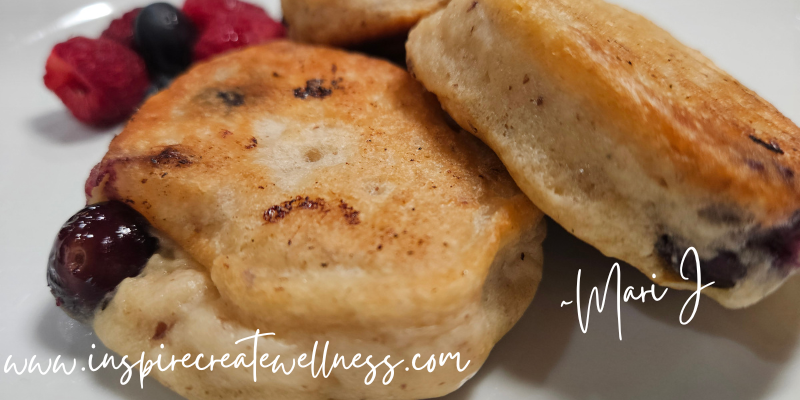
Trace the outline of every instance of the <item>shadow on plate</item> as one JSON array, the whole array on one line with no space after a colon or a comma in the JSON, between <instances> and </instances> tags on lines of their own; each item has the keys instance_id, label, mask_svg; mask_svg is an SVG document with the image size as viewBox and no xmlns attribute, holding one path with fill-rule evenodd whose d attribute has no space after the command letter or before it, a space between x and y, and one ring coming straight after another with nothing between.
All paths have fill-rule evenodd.
<instances>
[{"instance_id":1,"label":"shadow on plate","mask_svg":"<svg viewBox=\"0 0 800 400\"><path fill-rule=\"evenodd\" d=\"M56 307L51 305L44 310L35 334L42 346L49 348L56 354L68 359L75 358L86 365L85 361L91 353L94 359L92 363L95 367L102 362L104 355L109 354L115 356L115 362L119 363L119 356L104 346L94 334L91 328L72 319ZM115 393L121 398L133 400L180 400L184 398L166 388L153 378L147 377L144 382L144 388L140 388L138 371L134 373L129 382L125 385L120 384L120 379L125 370L123 368L116 370L109 366L94 372L89 372L99 385ZM96 345L95 349L91 348L92 344Z\"/></svg>"},{"instance_id":2,"label":"shadow on plate","mask_svg":"<svg viewBox=\"0 0 800 400\"><path fill-rule=\"evenodd\" d=\"M94 138L99 134L107 133L114 128L106 129L100 129L91 127L83 124L78 121L65 109L61 109L48 112L33 118L28 122L34 132L51 141L59 143L72 143L79 142Z\"/></svg>"},{"instance_id":3,"label":"shadow on plate","mask_svg":"<svg viewBox=\"0 0 800 400\"><path fill-rule=\"evenodd\" d=\"M596 286L603 290L614 259L606 257L590 246L578 240L552 221L548 220L548 237L545 243L545 264L544 277L534 301L521 320L495 348L479 374L458 391L444 398L448 400L484 399L508 399L511 393L526 393L525 397L579 399L652 399L697 398L756 399L764 395L794 353L800 333L800 279L790 280L777 292L755 306L742 310L727 310L706 296L702 298L695 318L686 327L679 323L679 314L690 293L670 290L661 301L623 303L621 307L622 341L618 338L615 290L610 288L606 307L601 315L593 308L587 334L581 333L574 304L560 308L561 301L575 300L577 271L582 268L581 295L584 316L590 288ZM622 263L622 288L633 285L638 295L639 287L650 288L651 282L634 268ZM480 385L490 375L493 382L489 385ZM664 288L655 287L659 295Z\"/></svg>"}]
</instances>

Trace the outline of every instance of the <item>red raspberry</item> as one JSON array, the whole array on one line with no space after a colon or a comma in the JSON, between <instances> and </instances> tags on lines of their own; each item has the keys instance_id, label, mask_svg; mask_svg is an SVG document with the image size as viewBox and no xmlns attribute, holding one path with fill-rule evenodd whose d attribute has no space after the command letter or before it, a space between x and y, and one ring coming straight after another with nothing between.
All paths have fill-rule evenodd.
<instances>
[{"instance_id":1,"label":"red raspberry","mask_svg":"<svg viewBox=\"0 0 800 400\"><path fill-rule=\"evenodd\" d=\"M182 8L183 13L187 15L198 28L201 32L210 26L211 22L219 17L227 15L243 13L245 14L253 12L264 12L264 10L257 6L249 3L237 0L186 0Z\"/></svg>"},{"instance_id":2,"label":"red raspberry","mask_svg":"<svg viewBox=\"0 0 800 400\"><path fill-rule=\"evenodd\" d=\"M122 44L132 49L134 48L134 22L139 13L142 8L136 8L126 13L119 18L112 21L107 29L101 33L101 38L112 40Z\"/></svg>"},{"instance_id":3,"label":"red raspberry","mask_svg":"<svg viewBox=\"0 0 800 400\"><path fill-rule=\"evenodd\" d=\"M45 86L58 96L77 119L87 124L98 126L107 126L120 122L133 113L144 97L149 84L145 63L134 51L116 42L105 39L91 39L83 37L75 37L54 47L46 63Z\"/></svg>"},{"instance_id":4,"label":"red raspberry","mask_svg":"<svg viewBox=\"0 0 800 400\"><path fill-rule=\"evenodd\" d=\"M194 48L194 60L199 61L230 50L256 44L268 42L285 36L285 30L282 24L270 18L265 11L260 9L256 11L240 12L214 18L200 36Z\"/></svg>"}]
</instances>

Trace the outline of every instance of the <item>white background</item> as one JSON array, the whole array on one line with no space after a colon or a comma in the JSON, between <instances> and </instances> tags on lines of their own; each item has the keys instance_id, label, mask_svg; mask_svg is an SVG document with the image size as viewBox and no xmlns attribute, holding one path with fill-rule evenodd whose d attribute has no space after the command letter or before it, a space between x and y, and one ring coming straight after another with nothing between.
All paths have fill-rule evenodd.
<instances>
[{"instance_id":1,"label":"white background","mask_svg":"<svg viewBox=\"0 0 800 400\"><path fill-rule=\"evenodd\" d=\"M561 300L574 300L577 269L583 268L584 286L603 284L613 262L550 223L543 284L526 316L496 348L479 375L447 399L727 399L800 399L800 278L790 281L778 293L748 310L728 311L704 297L693 323L681 327L677 318L687 294L670 291L664 301L622 305L622 342L618 340L613 303L604 314L593 314L587 335L581 332L574 307L559 308ZM42 85L44 63L52 45L76 34L98 35L112 18L145 1L110 1L96 4L86 0L1 0L0 11L0 179L0 364L11 354L16 359L37 355L40 360L61 355L85 365L92 343L98 343L97 355L106 352L88 328L74 323L56 308L45 284L45 267L51 243L61 224L84 204L83 183L91 167L102 157L114 131L90 131L70 118L62 103ZM696 47L795 121L800 123L800 0L616 0L621 4L650 18L689 45ZM0 399L173 399L180 398L150 379L143 390L133 385L119 386L119 371L74 373L70 377L7 374L0 372ZM649 286L649 282L631 267L622 266L623 285ZM280 15L276 0L267 4L274 15Z\"/></svg>"}]
</instances>

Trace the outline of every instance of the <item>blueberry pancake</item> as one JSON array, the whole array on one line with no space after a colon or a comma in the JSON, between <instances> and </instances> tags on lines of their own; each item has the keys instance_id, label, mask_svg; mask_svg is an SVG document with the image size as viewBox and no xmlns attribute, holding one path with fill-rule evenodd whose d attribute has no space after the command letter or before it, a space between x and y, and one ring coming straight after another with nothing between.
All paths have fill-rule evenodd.
<instances>
[{"instance_id":1,"label":"blueberry pancake","mask_svg":"<svg viewBox=\"0 0 800 400\"><path fill-rule=\"evenodd\" d=\"M283 15L288 25L289 36L293 39L311 43L345 46L350 46L398 36L403 37L420 18L447 4L446 0L282 0Z\"/></svg>"},{"instance_id":2,"label":"blueberry pancake","mask_svg":"<svg viewBox=\"0 0 800 400\"><path fill-rule=\"evenodd\" d=\"M335 369L327 380L298 368L288 376L261 368L255 384L251 368L216 369L212 372L177 367L174 372L152 372L158 380L189 399L413 399L437 397L455 390L480 367L494 344L517 321L533 297L541 275L543 227L542 214L517 187L493 152L466 132L450 128L436 100L405 71L387 62L336 50L276 41L198 64L163 91L148 100L115 140L86 183L90 204L98 204L78 219L113 221L91 216L104 206L126 204L145 218L160 245L141 273L119 272L126 278L94 308L85 313L102 342L119 354L180 359L185 354L250 354L252 347L233 342L259 331L276 333L259 341L258 352L278 355L288 363L313 349L314 343L330 341L329 363L335 352L350 359L357 353L410 366L414 355L421 354L420 366L433 354L460 352L461 367L469 360L469 367L460 373L452 360L432 372L398 369L389 385L379 382L389 369L381 366L372 385L363 384L369 368ZM64 283L50 279L61 305L77 307ZM55 260L77 260L87 272L94 256L87 249L76 258L56 252ZM105 231L132 232L127 226Z\"/></svg>"},{"instance_id":3,"label":"blueberry pancake","mask_svg":"<svg viewBox=\"0 0 800 400\"><path fill-rule=\"evenodd\" d=\"M423 19L411 32L407 46L409 69L438 99L457 122L487 143L499 156L521 189L547 214L570 231L608 255L628 262L659 283L674 288L695 289L698 274L703 283L716 282L703 292L731 308L748 306L772 292L797 268L800 245L800 205L798 167L800 129L774 107L697 52L685 46L645 18L599 0L454 0L443 10ZM699 275L693 257L689 257L682 279L678 272L683 255L690 246L698 250L701 266Z\"/></svg>"}]
</instances>

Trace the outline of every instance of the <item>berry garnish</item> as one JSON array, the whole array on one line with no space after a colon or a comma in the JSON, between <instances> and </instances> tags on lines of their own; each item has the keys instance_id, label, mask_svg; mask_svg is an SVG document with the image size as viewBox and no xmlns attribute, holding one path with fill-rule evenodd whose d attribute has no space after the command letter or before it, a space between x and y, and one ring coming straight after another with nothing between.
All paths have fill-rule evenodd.
<instances>
[{"instance_id":1,"label":"berry garnish","mask_svg":"<svg viewBox=\"0 0 800 400\"><path fill-rule=\"evenodd\" d=\"M71 217L60 230L52 248L47 269L47 279L51 292L56 299L56 304L62 307L69 314L82 321L90 320L94 311L106 295L114 290L119 283L126 278L138 275L158 246L158 240L148 234L149 223L141 214L121 202L111 201L88 206Z\"/></svg>"},{"instance_id":2,"label":"berry garnish","mask_svg":"<svg viewBox=\"0 0 800 400\"><path fill-rule=\"evenodd\" d=\"M141 8L137 8L126 13L119 18L112 21L107 29L101 33L101 38L112 40L124 45L129 48L134 49L134 25L136 18L141 10Z\"/></svg>"},{"instance_id":3,"label":"berry garnish","mask_svg":"<svg viewBox=\"0 0 800 400\"><path fill-rule=\"evenodd\" d=\"M148 98L156 94L170 85L175 78L163 75L157 75L151 79L151 84L148 89L145 97Z\"/></svg>"},{"instance_id":4,"label":"berry garnish","mask_svg":"<svg viewBox=\"0 0 800 400\"><path fill-rule=\"evenodd\" d=\"M185 0L182 10L195 24L201 32L210 26L213 20L223 16L242 13L246 14L259 11L264 12L264 10L257 6L252 4L237 0Z\"/></svg>"},{"instance_id":5,"label":"berry garnish","mask_svg":"<svg viewBox=\"0 0 800 400\"><path fill-rule=\"evenodd\" d=\"M196 28L188 17L172 5L165 3L154 3L142 9L135 21L134 30L134 36L136 45L143 57L152 75L162 75L173 77L185 70L192 63L192 47L197 36Z\"/></svg>"},{"instance_id":6,"label":"berry garnish","mask_svg":"<svg viewBox=\"0 0 800 400\"><path fill-rule=\"evenodd\" d=\"M149 84L145 65L141 58L132 50L112 40L75 37L54 47L46 63L45 85L58 96L77 119L87 124L99 126L106 126L120 122L133 113L142 99Z\"/></svg>"},{"instance_id":7,"label":"berry garnish","mask_svg":"<svg viewBox=\"0 0 800 400\"><path fill-rule=\"evenodd\" d=\"M268 42L285 36L285 30L282 24L274 20L262 9L258 8L245 12L237 12L219 16L212 20L202 33L194 49L194 59L199 61L230 50L256 44Z\"/></svg>"}]
</instances>

